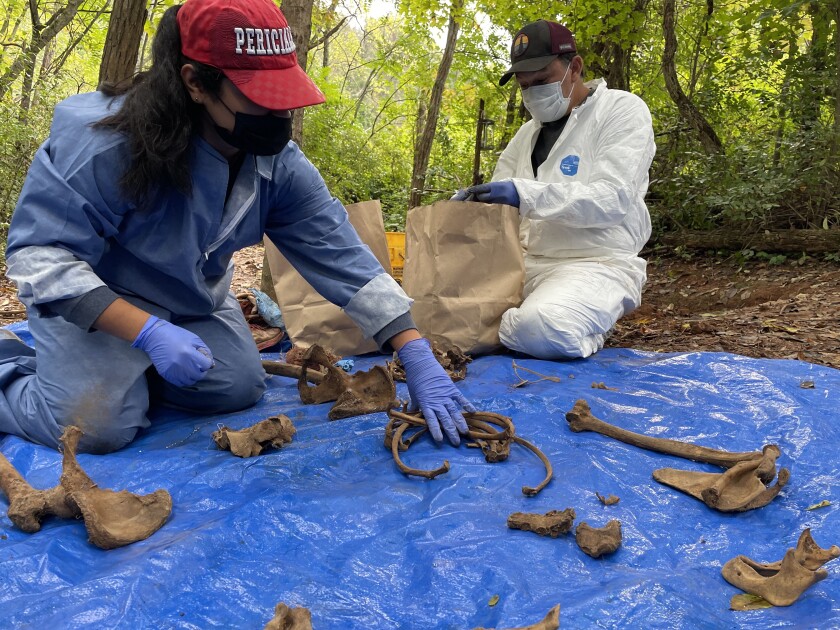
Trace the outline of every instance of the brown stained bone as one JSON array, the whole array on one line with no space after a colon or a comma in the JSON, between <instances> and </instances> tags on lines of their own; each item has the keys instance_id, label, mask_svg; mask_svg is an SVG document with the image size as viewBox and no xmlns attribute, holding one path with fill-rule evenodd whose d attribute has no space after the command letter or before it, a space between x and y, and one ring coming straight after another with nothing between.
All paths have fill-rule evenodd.
<instances>
[{"instance_id":1,"label":"brown stained bone","mask_svg":"<svg viewBox=\"0 0 840 630\"><path fill-rule=\"evenodd\" d=\"M374 366L371 370L350 375L331 363L323 348L313 344L304 355L302 369L298 382L298 391L304 404L316 404L332 401L336 401L327 416L332 420L371 413L386 411L395 405L396 389L393 381L387 370L381 366ZM304 375L312 366L320 366L326 370L326 374L322 382L314 386L309 386Z\"/></svg>"},{"instance_id":2,"label":"brown stained bone","mask_svg":"<svg viewBox=\"0 0 840 630\"><path fill-rule=\"evenodd\" d=\"M790 475L788 470L784 468L780 471L776 485L767 488L760 477L767 476L766 470L771 469L775 474L775 462L780 453L779 449L773 445L764 446L764 457L760 460L748 460L735 465L724 473L710 473L680 470L671 468L658 469L653 472L653 478L657 481L686 493L702 501L709 507L722 512L740 512L763 507L772 501L787 483Z\"/></svg>"},{"instance_id":3,"label":"brown stained bone","mask_svg":"<svg viewBox=\"0 0 840 630\"><path fill-rule=\"evenodd\" d=\"M264 370L269 374L299 379L303 371L302 366L278 361L263 360L261 363ZM307 381L317 384L320 383L325 379L325 373L315 370L307 370Z\"/></svg>"},{"instance_id":4,"label":"brown stained bone","mask_svg":"<svg viewBox=\"0 0 840 630\"><path fill-rule=\"evenodd\" d=\"M59 485L47 490L38 490L30 486L17 471L4 455L0 454L0 489L7 497L9 501L8 515L11 521L19 528L25 532L32 533L38 532L41 527L41 522L45 517L53 515L63 518L74 518L80 514L74 503L67 501L67 495L65 489Z\"/></svg>"},{"instance_id":5,"label":"brown stained bone","mask_svg":"<svg viewBox=\"0 0 840 630\"><path fill-rule=\"evenodd\" d=\"M610 495L604 496L599 493L600 492L595 492L596 496L601 503L606 506L614 505L620 502L620 498L614 495Z\"/></svg>"},{"instance_id":6,"label":"brown stained bone","mask_svg":"<svg viewBox=\"0 0 840 630\"><path fill-rule=\"evenodd\" d=\"M620 546L622 541L621 526L619 520L610 520L604 528L594 528L583 522L578 525L575 532L576 541L579 547L588 555L594 558L615 552Z\"/></svg>"},{"instance_id":7,"label":"brown stained bone","mask_svg":"<svg viewBox=\"0 0 840 630\"><path fill-rule=\"evenodd\" d=\"M264 627L264 630L312 630L311 613L308 608L300 607L291 608L282 602L276 605L274 618Z\"/></svg>"},{"instance_id":8,"label":"brown stained bone","mask_svg":"<svg viewBox=\"0 0 840 630\"><path fill-rule=\"evenodd\" d=\"M566 418L572 431L577 432L592 431L637 447L700 462L729 468L741 462L751 460L762 460L763 452L729 452L695 445L675 440L652 437L628 431L605 422L593 416L586 400L580 399L575 404L572 410L566 413ZM770 477L761 480L768 484L775 475L775 468ZM768 470L764 474L770 474Z\"/></svg>"},{"instance_id":9,"label":"brown stained bone","mask_svg":"<svg viewBox=\"0 0 840 630\"><path fill-rule=\"evenodd\" d=\"M219 448L223 450L230 450L234 455L245 458L258 455L267 447L280 448L284 445L291 442L296 430L288 416L281 415L268 418L242 430L234 430L224 426L211 435Z\"/></svg>"},{"instance_id":10,"label":"brown stained bone","mask_svg":"<svg viewBox=\"0 0 840 630\"><path fill-rule=\"evenodd\" d=\"M556 604L546 615L540 622L523 627L500 629L498 630L559 630L560 626L560 604ZM473 629L476 630L493 630L481 627Z\"/></svg>"},{"instance_id":11,"label":"brown stained bone","mask_svg":"<svg viewBox=\"0 0 840 630\"><path fill-rule=\"evenodd\" d=\"M433 355L444 370L450 377L453 382L457 382L466 378L467 370L467 364L472 361L472 357L465 354L459 347L452 345L452 346L431 342L431 347ZM404 367L396 354L394 360L386 362L386 366L394 381L405 382L406 378Z\"/></svg>"},{"instance_id":12,"label":"brown stained bone","mask_svg":"<svg viewBox=\"0 0 840 630\"><path fill-rule=\"evenodd\" d=\"M446 459L441 466L432 470L426 470L409 467L402 462L398 452L400 444L402 444L402 437L404 432L410 425L403 423L398 426L394 433L391 447L392 455L399 469L403 474L417 476L432 479L441 474L448 472L450 468L449 462ZM409 443L413 442L413 438Z\"/></svg>"},{"instance_id":13,"label":"brown stained bone","mask_svg":"<svg viewBox=\"0 0 840 630\"><path fill-rule=\"evenodd\" d=\"M818 569L828 562L839 557L840 557L840 547L833 545L827 549L821 548L814 540L811 534L810 528L806 528L801 534L794 551L794 556L798 563L810 570L814 570ZM760 565L766 570L780 570L782 561Z\"/></svg>"},{"instance_id":14,"label":"brown stained bone","mask_svg":"<svg viewBox=\"0 0 840 630\"><path fill-rule=\"evenodd\" d=\"M309 348L295 345L284 354L284 358L287 363L299 366L302 366ZM342 358L342 357L333 352L331 349L321 346L327 361L332 365Z\"/></svg>"},{"instance_id":15,"label":"brown stained bone","mask_svg":"<svg viewBox=\"0 0 840 630\"><path fill-rule=\"evenodd\" d=\"M124 490L117 492L99 488L80 467L76 459L76 450L82 431L74 426L67 426L60 440L63 446L63 471L61 477L61 484L67 492L69 499L80 509L91 543L103 549L110 549L126 545L149 537L163 525L171 512L172 506L171 496L166 490L160 489L148 495L137 495Z\"/></svg>"},{"instance_id":16,"label":"brown stained bone","mask_svg":"<svg viewBox=\"0 0 840 630\"><path fill-rule=\"evenodd\" d=\"M761 597L775 606L787 606L793 604L810 586L828 577L828 572L823 568L810 568L797 558L797 549L790 548L780 562L765 564L756 562L741 554L725 563L722 569L722 575L729 583L746 592ZM840 554L840 550L835 546L833 550L837 550L835 557ZM831 550L819 550L830 554ZM809 554L808 559L814 559Z\"/></svg>"},{"instance_id":17,"label":"brown stained bone","mask_svg":"<svg viewBox=\"0 0 840 630\"><path fill-rule=\"evenodd\" d=\"M553 510L543 514L516 512L509 515L506 523L509 528L533 532L543 536L557 537L570 531L576 516L575 510L571 507L561 511Z\"/></svg>"},{"instance_id":18,"label":"brown stained bone","mask_svg":"<svg viewBox=\"0 0 840 630\"><path fill-rule=\"evenodd\" d=\"M500 414L479 411L463 414L469 428L467 436L481 446L487 461L492 463L506 459L503 446L491 447L491 442L508 442L512 441L529 449L541 460L546 470L546 476L536 487L522 486L522 492L527 496L533 496L539 493L549 482L553 476L553 469L550 462L540 449L529 442L515 435L515 428L511 419ZM431 471L411 468L404 465L399 456L399 451L406 451L411 443L428 430L421 412L411 412L388 409L389 422L386 426L385 446L392 451L395 461L403 473L432 478L449 470L448 462ZM403 437L409 426L422 429L413 434L404 442Z\"/></svg>"}]
</instances>

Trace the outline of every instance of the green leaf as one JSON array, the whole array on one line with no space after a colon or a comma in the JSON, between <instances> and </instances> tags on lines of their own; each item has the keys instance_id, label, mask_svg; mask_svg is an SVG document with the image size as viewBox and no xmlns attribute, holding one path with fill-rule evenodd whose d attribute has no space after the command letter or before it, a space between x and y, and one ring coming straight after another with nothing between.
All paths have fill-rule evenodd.
<instances>
[{"instance_id":1,"label":"green leaf","mask_svg":"<svg viewBox=\"0 0 840 630\"><path fill-rule=\"evenodd\" d=\"M828 500L824 500L808 507L805 509L808 511L814 510L830 506L831 504L832 503Z\"/></svg>"},{"instance_id":2,"label":"green leaf","mask_svg":"<svg viewBox=\"0 0 840 630\"><path fill-rule=\"evenodd\" d=\"M759 596L748 594L740 594L732 597L730 604L730 609L737 611L744 611L768 608L772 608L774 606Z\"/></svg>"},{"instance_id":3,"label":"green leaf","mask_svg":"<svg viewBox=\"0 0 840 630\"><path fill-rule=\"evenodd\" d=\"M489 599L488 604L491 608L492 607L496 605L499 602L500 598L498 594L495 594Z\"/></svg>"}]
</instances>

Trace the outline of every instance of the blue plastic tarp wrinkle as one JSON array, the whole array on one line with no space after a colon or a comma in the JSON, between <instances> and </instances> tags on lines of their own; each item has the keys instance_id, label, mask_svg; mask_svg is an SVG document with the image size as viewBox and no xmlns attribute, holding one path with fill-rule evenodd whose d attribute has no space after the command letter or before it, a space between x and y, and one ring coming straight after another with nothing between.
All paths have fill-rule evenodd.
<instances>
[{"instance_id":1,"label":"blue plastic tarp wrinkle","mask_svg":"<svg viewBox=\"0 0 840 630\"><path fill-rule=\"evenodd\" d=\"M512 416L520 435L542 448L554 464L555 478L539 496L526 498L520 488L539 484L545 471L534 454L515 444L506 463L487 464L478 450L419 441L403 457L413 467L432 468L449 459L451 471L433 480L403 477L384 446L384 413L328 422L328 405L302 405L293 379L272 376L264 399L250 410L216 417L155 409L151 427L126 449L107 456L79 455L82 466L102 487L145 493L164 487L173 495L173 513L166 525L147 540L106 552L88 544L83 522L48 519L37 535L21 533L5 516L7 502L0 501L0 627L108 628L112 627L263 628L278 602L310 608L317 629L516 627L535 623L559 602L562 628L840 627L840 569L837 561L826 566L830 577L812 587L792 607L736 613L728 607L737 590L721 578L721 565L739 553L764 562L780 560L807 526L820 546L840 543L840 448L840 371L802 362L756 359L717 353L663 354L610 348L585 361L552 362L516 357L516 364L559 379L511 387L519 381L510 356L480 357L470 364L468 378L458 385L477 408ZM651 480L652 470L664 467L720 472L714 467L640 450L593 433L571 433L563 416L580 397L588 400L596 417L634 431L735 451L760 449L767 442L781 446L780 465L791 469L791 482L768 507L741 514L720 514L692 498ZM622 521L624 544L615 554L596 560L580 552L572 534L553 539L506 528L507 515L515 511L543 512L574 507L579 522L601 527L612 518ZM251 459L236 458L215 448L210 434L222 425L239 429L276 414L288 414L298 431L292 444ZM60 454L10 436L0 437L0 450L36 488L55 486L60 472ZM365 370L386 357L355 357L355 370ZM603 506L594 493L619 496L617 505ZM826 509L806 510L823 499L832 502ZM12 326L29 343L25 324ZM519 370L520 376L534 382L541 377ZM593 389L598 382L616 390Z\"/></svg>"}]
</instances>

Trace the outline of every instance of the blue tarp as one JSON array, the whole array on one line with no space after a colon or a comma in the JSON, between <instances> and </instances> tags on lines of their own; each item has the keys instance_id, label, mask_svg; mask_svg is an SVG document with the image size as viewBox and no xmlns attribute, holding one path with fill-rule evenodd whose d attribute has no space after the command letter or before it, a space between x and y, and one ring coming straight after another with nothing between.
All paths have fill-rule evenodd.
<instances>
[{"instance_id":1,"label":"blue tarp","mask_svg":"<svg viewBox=\"0 0 840 630\"><path fill-rule=\"evenodd\" d=\"M261 628L272 616L275 603L310 607L316 629L512 627L534 623L560 602L562 628L628 627L840 627L840 559L826 566L830 575L790 607L744 612L729 611L730 598L739 592L720 577L723 563L741 553L760 561L779 561L807 526L823 548L839 542L840 371L790 360L760 360L719 353L661 354L612 348L583 361L553 362L516 358L518 364L559 379L517 388L510 355L475 359L460 387L480 409L512 416L519 434L541 447L553 463L556 477L540 495L526 499L520 487L540 482L544 469L533 454L514 444L509 461L488 465L478 449L442 447L420 440L404 457L413 466L432 468L448 458L452 471L432 481L402 476L383 445L384 413L329 422L327 405L303 406L293 380L274 376L262 402L246 412L205 418L162 409L153 415L153 426L126 449L106 456L79 455L81 466L103 487L145 493L164 487L174 497L171 519L147 540L106 552L88 544L83 522L49 519L34 536L15 529L5 515L7 503L0 498L0 627L125 628ZM781 446L780 465L791 469L791 482L769 506L745 513L723 514L650 478L653 469L667 467L721 472L713 467L644 451L592 433L571 433L563 416L580 397L590 402L594 415L630 430L730 450L754 450L769 442ZM506 517L513 511L545 512L569 507L593 527L619 518L624 542L616 554L595 560L582 553L571 534L554 539L506 528ZM241 429L276 413L289 415L298 429L293 443L248 460L217 450L210 436L221 424ZM0 439L0 449L36 488L57 484L61 459L56 452L7 436ZM620 496L618 505L602 506L594 492ZM385 357L357 359L355 370L364 370ZM818 510L805 509L825 499L833 504ZM618 391L591 388L600 381Z\"/></svg>"}]
</instances>

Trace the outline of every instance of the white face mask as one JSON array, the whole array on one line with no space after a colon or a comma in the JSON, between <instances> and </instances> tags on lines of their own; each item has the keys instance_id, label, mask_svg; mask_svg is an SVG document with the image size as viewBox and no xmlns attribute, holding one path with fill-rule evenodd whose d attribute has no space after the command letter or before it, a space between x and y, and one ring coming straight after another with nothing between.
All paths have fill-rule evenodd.
<instances>
[{"instance_id":1,"label":"white face mask","mask_svg":"<svg viewBox=\"0 0 840 630\"><path fill-rule=\"evenodd\" d=\"M536 85L522 90L523 103L534 119L542 123L555 121L565 116L569 109L571 98L571 89L569 97L563 95L562 82L569 73L570 65L560 81L542 85Z\"/></svg>"}]
</instances>

